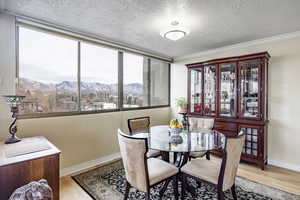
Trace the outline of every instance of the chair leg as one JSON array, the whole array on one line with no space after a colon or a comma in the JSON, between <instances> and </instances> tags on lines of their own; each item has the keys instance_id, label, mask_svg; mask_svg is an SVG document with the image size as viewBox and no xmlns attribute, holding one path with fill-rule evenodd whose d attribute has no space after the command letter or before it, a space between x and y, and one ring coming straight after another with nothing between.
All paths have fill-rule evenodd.
<instances>
[{"instance_id":1,"label":"chair leg","mask_svg":"<svg viewBox=\"0 0 300 200\"><path fill-rule=\"evenodd\" d=\"M209 150L206 154L206 159L209 160L210 160L210 154Z\"/></svg>"},{"instance_id":2,"label":"chair leg","mask_svg":"<svg viewBox=\"0 0 300 200\"><path fill-rule=\"evenodd\" d=\"M224 200L224 192L222 190L218 190L218 200Z\"/></svg>"},{"instance_id":3,"label":"chair leg","mask_svg":"<svg viewBox=\"0 0 300 200\"><path fill-rule=\"evenodd\" d=\"M201 187L202 186L202 182L200 180L196 180L196 181L198 185L198 187Z\"/></svg>"},{"instance_id":4,"label":"chair leg","mask_svg":"<svg viewBox=\"0 0 300 200\"><path fill-rule=\"evenodd\" d=\"M131 187L129 182L126 181L126 185L124 197L124 198L122 199L127 200L129 193L130 187Z\"/></svg>"},{"instance_id":5,"label":"chair leg","mask_svg":"<svg viewBox=\"0 0 300 200\"><path fill-rule=\"evenodd\" d=\"M173 155L173 163L175 164L177 161L177 152L174 152Z\"/></svg>"},{"instance_id":6,"label":"chair leg","mask_svg":"<svg viewBox=\"0 0 300 200\"><path fill-rule=\"evenodd\" d=\"M232 195L234 200L237 200L237 196L235 188L235 184L233 184L233 186L231 188Z\"/></svg>"},{"instance_id":7,"label":"chair leg","mask_svg":"<svg viewBox=\"0 0 300 200\"><path fill-rule=\"evenodd\" d=\"M150 200L150 192L147 192L145 195L145 200Z\"/></svg>"},{"instance_id":8,"label":"chair leg","mask_svg":"<svg viewBox=\"0 0 300 200\"><path fill-rule=\"evenodd\" d=\"M173 186L174 192L175 200L178 200L178 175L175 175L173 179Z\"/></svg>"},{"instance_id":9,"label":"chair leg","mask_svg":"<svg viewBox=\"0 0 300 200\"><path fill-rule=\"evenodd\" d=\"M164 184L162 188L159 192L160 197L162 198L163 195L167 189L168 186L170 182L170 179L167 179Z\"/></svg>"}]
</instances>

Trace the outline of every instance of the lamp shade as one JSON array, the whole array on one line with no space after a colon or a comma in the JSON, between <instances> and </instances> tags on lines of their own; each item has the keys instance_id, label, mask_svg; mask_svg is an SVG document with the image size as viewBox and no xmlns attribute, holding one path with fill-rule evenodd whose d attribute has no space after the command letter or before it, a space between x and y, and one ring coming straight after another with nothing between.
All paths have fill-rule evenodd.
<instances>
[{"instance_id":1,"label":"lamp shade","mask_svg":"<svg viewBox=\"0 0 300 200\"><path fill-rule=\"evenodd\" d=\"M186 35L186 32L185 32L181 30L171 30L163 34L163 38L164 37L171 40L175 41L182 38Z\"/></svg>"},{"instance_id":2,"label":"lamp shade","mask_svg":"<svg viewBox=\"0 0 300 200\"><path fill-rule=\"evenodd\" d=\"M164 38L166 38L170 40L175 41L180 39L184 37L188 34L189 34L189 30L185 27L178 24L180 23L177 21L173 21L172 23L163 30L161 31L160 35Z\"/></svg>"},{"instance_id":3,"label":"lamp shade","mask_svg":"<svg viewBox=\"0 0 300 200\"><path fill-rule=\"evenodd\" d=\"M21 104L23 99L25 98L25 96L15 95L5 95L3 96L6 102L12 107L13 107L17 106Z\"/></svg>"}]
</instances>

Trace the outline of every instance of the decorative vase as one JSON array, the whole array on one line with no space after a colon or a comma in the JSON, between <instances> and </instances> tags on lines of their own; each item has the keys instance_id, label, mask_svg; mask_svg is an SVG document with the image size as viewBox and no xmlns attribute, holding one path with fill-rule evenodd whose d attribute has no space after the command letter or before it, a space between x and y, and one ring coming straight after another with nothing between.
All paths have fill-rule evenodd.
<instances>
[{"instance_id":1,"label":"decorative vase","mask_svg":"<svg viewBox=\"0 0 300 200\"><path fill-rule=\"evenodd\" d=\"M179 107L179 113L187 113L187 105L183 105Z\"/></svg>"},{"instance_id":2,"label":"decorative vase","mask_svg":"<svg viewBox=\"0 0 300 200\"><path fill-rule=\"evenodd\" d=\"M171 134L175 134L173 135L181 133L183 129L184 128L170 128L170 130Z\"/></svg>"},{"instance_id":3,"label":"decorative vase","mask_svg":"<svg viewBox=\"0 0 300 200\"><path fill-rule=\"evenodd\" d=\"M183 141L183 139L179 134L182 132L183 128L170 128L171 137L170 138L170 143L173 144L181 144Z\"/></svg>"},{"instance_id":4,"label":"decorative vase","mask_svg":"<svg viewBox=\"0 0 300 200\"><path fill-rule=\"evenodd\" d=\"M173 144L181 144L183 141L182 135L181 137L179 134L175 134L177 135L172 135L170 138L170 143Z\"/></svg>"}]
</instances>

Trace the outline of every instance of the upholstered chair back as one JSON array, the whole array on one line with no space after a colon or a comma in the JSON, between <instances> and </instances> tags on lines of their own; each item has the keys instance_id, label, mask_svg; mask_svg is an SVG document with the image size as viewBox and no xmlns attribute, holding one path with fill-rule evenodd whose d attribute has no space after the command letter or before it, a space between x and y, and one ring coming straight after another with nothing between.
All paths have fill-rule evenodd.
<instances>
[{"instance_id":1,"label":"upholstered chair back","mask_svg":"<svg viewBox=\"0 0 300 200\"><path fill-rule=\"evenodd\" d=\"M240 160L241 154L245 139L245 135L241 130L238 137L227 137L226 140L225 151L226 149L226 157L227 158L222 161L226 160L224 171L223 187L223 191L224 191L230 188L234 184L238 167Z\"/></svg>"},{"instance_id":2,"label":"upholstered chair back","mask_svg":"<svg viewBox=\"0 0 300 200\"><path fill-rule=\"evenodd\" d=\"M140 118L128 119L128 127L131 134L142 133L147 133L149 132L150 122L150 117L142 117Z\"/></svg>"},{"instance_id":3,"label":"upholstered chair back","mask_svg":"<svg viewBox=\"0 0 300 200\"><path fill-rule=\"evenodd\" d=\"M132 136L128 135L127 135L120 130L118 130L118 138L120 149L121 154L125 171L126 178L129 183L134 187L140 190L140 191L147 192L147 188L149 188L149 179L147 169L146 153L148 149L147 148L147 139L145 138L133 138Z\"/></svg>"},{"instance_id":4,"label":"upholstered chair back","mask_svg":"<svg viewBox=\"0 0 300 200\"><path fill-rule=\"evenodd\" d=\"M189 127L190 131L195 131L208 130L212 130L214 126L214 118L198 118L190 117L189 120Z\"/></svg>"}]
</instances>

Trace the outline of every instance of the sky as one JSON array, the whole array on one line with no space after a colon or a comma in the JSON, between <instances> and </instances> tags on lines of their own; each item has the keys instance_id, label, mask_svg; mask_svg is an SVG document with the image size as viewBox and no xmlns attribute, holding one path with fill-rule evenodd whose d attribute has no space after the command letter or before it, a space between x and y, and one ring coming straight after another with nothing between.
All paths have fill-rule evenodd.
<instances>
[{"instance_id":1,"label":"sky","mask_svg":"<svg viewBox=\"0 0 300 200\"><path fill-rule=\"evenodd\" d=\"M78 45L77 41L51 34L39 32L26 28L20 27L19 32L19 76L25 78L45 83L58 83L64 81L77 81ZM89 43L81 42L81 80L85 82L97 82L109 84L117 83L118 79L118 52L115 50L103 47ZM143 58L144 57L132 54L124 53L124 84L133 83L143 83Z\"/></svg>"}]
</instances>

